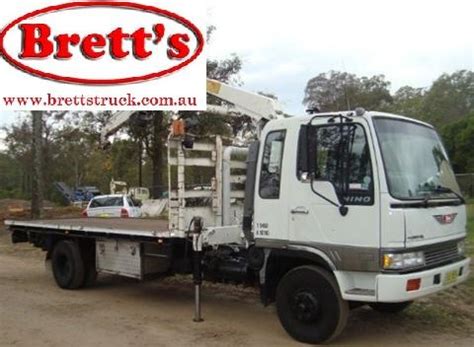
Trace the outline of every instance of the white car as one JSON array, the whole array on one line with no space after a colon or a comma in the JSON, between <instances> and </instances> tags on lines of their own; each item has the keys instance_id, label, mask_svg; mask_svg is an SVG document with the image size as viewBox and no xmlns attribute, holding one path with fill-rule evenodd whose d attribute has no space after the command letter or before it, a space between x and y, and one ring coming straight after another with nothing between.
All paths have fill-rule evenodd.
<instances>
[{"instance_id":1,"label":"white car","mask_svg":"<svg viewBox=\"0 0 474 347\"><path fill-rule=\"evenodd\" d=\"M97 196L91 199L86 209L81 213L85 217L101 217L136 218L141 217L141 208L133 200L129 195L115 194L113 195L105 195Z\"/></svg>"}]
</instances>

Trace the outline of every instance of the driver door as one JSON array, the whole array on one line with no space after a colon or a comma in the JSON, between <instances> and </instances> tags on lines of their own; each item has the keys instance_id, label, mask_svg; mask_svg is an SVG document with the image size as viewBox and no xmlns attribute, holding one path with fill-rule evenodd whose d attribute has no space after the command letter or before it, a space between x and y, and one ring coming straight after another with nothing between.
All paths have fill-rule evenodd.
<instances>
[{"instance_id":1,"label":"driver door","mask_svg":"<svg viewBox=\"0 0 474 347\"><path fill-rule=\"evenodd\" d=\"M330 250L336 258L357 256L357 250L351 253L352 247L379 248L379 232L380 228L378 183L372 143L367 121L363 119L347 122L342 118L333 122L328 122L328 118L322 117L314 120L308 130L308 154L304 153L300 145L294 156L307 155L312 173L307 173L312 179L302 177L301 168L297 165L288 203L289 209L289 233L290 241L302 244L308 244ZM343 203L348 208L348 212L344 217L336 205ZM365 259L370 262L378 259Z\"/></svg>"}]
</instances>

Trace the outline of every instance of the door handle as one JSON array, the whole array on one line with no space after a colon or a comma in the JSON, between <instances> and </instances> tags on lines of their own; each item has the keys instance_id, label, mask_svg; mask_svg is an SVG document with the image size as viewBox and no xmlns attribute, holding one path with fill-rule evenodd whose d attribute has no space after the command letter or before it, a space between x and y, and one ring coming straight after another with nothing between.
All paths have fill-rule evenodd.
<instances>
[{"instance_id":1,"label":"door handle","mask_svg":"<svg viewBox=\"0 0 474 347\"><path fill-rule=\"evenodd\" d=\"M294 208L289 212L292 214L309 214L309 210L306 207L302 206L298 206L298 207Z\"/></svg>"}]
</instances>

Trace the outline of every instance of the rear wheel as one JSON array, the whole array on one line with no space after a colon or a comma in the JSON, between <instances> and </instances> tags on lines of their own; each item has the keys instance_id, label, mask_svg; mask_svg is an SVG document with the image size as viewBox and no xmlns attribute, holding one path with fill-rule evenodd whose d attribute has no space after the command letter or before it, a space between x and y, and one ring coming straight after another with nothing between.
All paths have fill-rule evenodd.
<instances>
[{"instance_id":1,"label":"rear wheel","mask_svg":"<svg viewBox=\"0 0 474 347\"><path fill-rule=\"evenodd\" d=\"M370 303L369 306L376 311L383 313L397 313L402 311L412 304L414 302L412 301L406 301L408 302L392 303Z\"/></svg>"},{"instance_id":2,"label":"rear wheel","mask_svg":"<svg viewBox=\"0 0 474 347\"><path fill-rule=\"evenodd\" d=\"M289 271L281 280L277 288L276 301L278 316L285 330L295 339L301 342L315 344L331 340L341 333L347 321L349 306L347 302L342 299L336 280L327 270L314 266L302 266Z\"/></svg>"},{"instance_id":3,"label":"rear wheel","mask_svg":"<svg viewBox=\"0 0 474 347\"><path fill-rule=\"evenodd\" d=\"M64 240L58 242L54 247L51 258L53 273L56 282L58 286L64 289L77 289L84 283L84 265L80 249L76 242L68 240Z\"/></svg>"}]
</instances>

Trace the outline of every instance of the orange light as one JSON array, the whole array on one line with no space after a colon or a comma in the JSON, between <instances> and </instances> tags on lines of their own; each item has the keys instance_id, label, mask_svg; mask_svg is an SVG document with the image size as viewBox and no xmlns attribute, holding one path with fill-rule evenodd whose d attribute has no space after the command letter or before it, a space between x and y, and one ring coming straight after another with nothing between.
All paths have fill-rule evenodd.
<instances>
[{"instance_id":1,"label":"orange light","mask_svg":"<svg viewBox=\"0 0 474 347\"><path fill-rule=\"evenodd\" d=\"M419 278L415 278L417 279L411 279L407 281L406 287L406 291L412 291L419 290L421 285L421 279Z\"/></svg>"},{"instance_id":2,"label":"orange light","mask_svg":"<svg viewBox=\"0 0 474 347\"><path fill-rule=\"evenodd\" d=\"M383 268L386 269L390 268L393 262L393 259L391 255L389 254L387 254L383 256Z\"/></svg>"},{"instance_id":3,"label":"orange light","mask_svg":"<svg viewBox=\"0 0 474 347\"><path fill-rule=\"evenodd\" d=\"M176 120L173 120L172 125L172 135L175 136L184 136L185 134L185 125L184 120L180 119Z\"/></svg>"}]
</instances>

